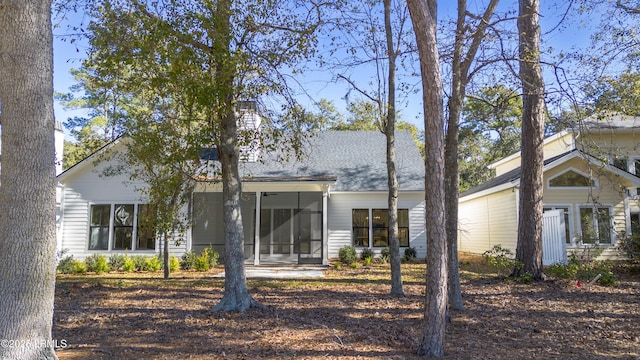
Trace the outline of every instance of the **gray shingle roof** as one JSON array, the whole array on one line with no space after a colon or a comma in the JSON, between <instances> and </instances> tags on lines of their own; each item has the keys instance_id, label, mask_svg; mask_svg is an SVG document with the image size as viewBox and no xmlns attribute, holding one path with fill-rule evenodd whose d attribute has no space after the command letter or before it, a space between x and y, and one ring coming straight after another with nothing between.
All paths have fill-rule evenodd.
<instances>
[{"instance_id":1,"label":"gray shingle roof","mask_svg":"<svg viewBox=\"0 0 640 360\"><path fill-rule=\"evenodd\" d=\"M263 154L263 162L241 164L242 175L258 178L270 178L277 179L335 177L336 181L332 187L332 191L387 191L386 150L386 137L378 131L323 131L310 138L304 149L305 157L299 161L293 160L283 164L277 163L274 156ZM424 162L409 131L398 131L396 135L396 168L398 177L400 191L424 191Z\"/></svg>"},{"instance_id":2,"label":"gray shingle roof","mask_svg":"<svg viewBox=\"0 0 640 360\"><path fill-rule=\"evenodd\" d=\"M580 122L575 128L578 130L594 131L603 130L613 130L624 129L629 130L640 129L640 119L639 117L610 112L604 112L589 116Z\"/></svg>"}]
</instances>

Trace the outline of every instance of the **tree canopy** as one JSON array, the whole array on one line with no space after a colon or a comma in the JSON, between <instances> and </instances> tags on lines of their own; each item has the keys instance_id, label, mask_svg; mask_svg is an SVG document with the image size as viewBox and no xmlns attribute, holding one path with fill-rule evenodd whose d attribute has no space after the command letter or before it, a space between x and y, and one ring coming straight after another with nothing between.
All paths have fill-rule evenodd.
<instances>
[{"instance_id":1,"label":"tree canopy","mask_svg":"<svg viewBox=\"0 0 640 360\"><path fill-rule=\"evenodd\" d=\"M260 144L296 154L304 133L299 131L308 119L297 102L290 79L301 70L303 63L314 54L315 36L325 4L316 4L302 1L191 1L149 2L134 0L116 2L106 0L88 4L92 20L89 26L91 50L84 66L90 99L99 98L90 107L109 109L117 125L128 138L122 163L132 179L144 180L151 186L144 192L160 212L173 215L158 220L164 234L171 233L178 224L175 217L197 178L217 179L217 173L222 176L225 210L225 297L216 309L242 311L255 304L251 299L244 278L242 247L242 224L239 212L241 188L237 168L241 150ZM260 103L260 111L269 121L258 130L239 125L238 115L247 101ZM201 166L200 154L211 150L216 151L221 162Z\"/></svg>"}]
</instances>

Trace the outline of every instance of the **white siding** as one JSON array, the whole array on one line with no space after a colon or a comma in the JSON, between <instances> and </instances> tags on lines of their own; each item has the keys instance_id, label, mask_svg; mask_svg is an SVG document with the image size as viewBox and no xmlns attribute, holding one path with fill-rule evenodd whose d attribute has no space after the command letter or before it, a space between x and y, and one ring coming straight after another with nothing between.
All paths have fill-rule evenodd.
<instances>
[{"instance_id":1,"label":"white siding","mask_svg":"<svg viewBox=\"0 0 640 360\"><path fill-rule=\"evenodd\" d=\"M103 251L88 251L89 214L90 204L141 203L141 195L136 189L144 185L140 183L132 184L128 177L123 175L107 177L101 176L103 170L108 166L107 162L98 164L94 169L91 163L85 164L86 169L81 169L63 180L61 216L61 232L59 249L68 251L66 255L72 255L76 258L82 259L94 253L103 253L107 255L113 252ZM180 256L184 251L187 245L187 241L182 241L180 246L175 247L175 239L170 242L170 251L175 255ZM153 251L137 251L130 254L151 255ZM156 244L156 252L161 251L161 244Z\"/></svg>"},{"instance_id":2,"label":"white siding","mask_svg":"<svg viewBox=\"0 0 640 360\"><path fill-rule=\"evenodd\" d=\"M337 258L341 247L352 245L352 209L360 209L387 208L387 193L332 193L328 203L328 226L329 230L328 239L328 258ZM399 208L409 209L409 226L410 246L416 248L418 258L426 258L426 240L424 206L424 199L422 194L415 193L407 194L400 193L399 198Z\"/></svg>"}]
</instances>

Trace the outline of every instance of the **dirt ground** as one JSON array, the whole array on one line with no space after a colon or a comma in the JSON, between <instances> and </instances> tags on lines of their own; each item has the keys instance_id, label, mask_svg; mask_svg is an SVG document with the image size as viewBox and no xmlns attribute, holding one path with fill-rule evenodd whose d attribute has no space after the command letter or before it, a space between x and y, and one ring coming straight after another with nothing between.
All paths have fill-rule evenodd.
<instances>
[{"instance_id":1,"label":"dirt ground","mask_svg":"<svg viewBox=\"0 0 640 360\"><path fill-rule=\"evenodd\" d=\"M403 276L406 297L396 298L389 296L389 265L378 265L356 268L327 269L325 278L300 280L249 280L248 285L255 299L269 308L262 310L252 309L244 313L212 313L208 310L222 298L223 280L212 278L221 268L205 273L179 272L167 281L161 279L162 274L117 274L74 276L60 274L56 291L53 340L66 340L67 347L56 352L61 359L414 359L422 324L425 288L423 264L404 264ZM465 311L452 311L446 334L446 359L640 359L640 280L638 275L622 275L615 287L591 286L578 288L573 281L553 280L527 285L508 282L493 275L478 272L473 262L467 261L461 266L463 277L462 283Z\"/></svg>"}]
</instances>

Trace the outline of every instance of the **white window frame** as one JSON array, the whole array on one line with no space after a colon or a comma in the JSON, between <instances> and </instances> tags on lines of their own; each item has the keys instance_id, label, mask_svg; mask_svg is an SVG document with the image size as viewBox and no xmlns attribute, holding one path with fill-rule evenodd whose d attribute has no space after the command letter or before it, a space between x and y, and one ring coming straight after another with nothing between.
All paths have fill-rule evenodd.
<instances>
[{"instance_id":1,"label":"white window frame","mask_svg":"<svg viewBox=\"0 0 640 360\"><path fill-rule=\"evenodd\" d=\"M577 242L576 237L574 224L575 220L574 213L573 204L569 203L561 204L563 203L554 203L548 204L544 203L543 208L550 208L554 210L561 210L568 209L569 224L564 225L569 227L570 242L565 244L569 247L575 247Z\"/></svg>"},{"instance_id":2,"label":"white window frame","mask_svg":"<svg viewBox=\"0 0 640 360\"><path fill-rule=\"evenodd\" d=\"M579 245L585 247L593 247L597 246L614 247L615 245L615 224L614 219L613 204L602 204L584 203L582 204L577 204L577 213L580 226L580 238ZM584 243L582 240L583 237L582 220L580 216L580 210L583 208L589 208L593 209L606 208L609 210L610 226L610 233L609 235L611 240L610 243L600 243L599 238L594 244L588 243Z\"/></svg>"},{"instance_id":3,"label":"white window frame","mask_svg":"<svg viewBox=\"0 0 640 360\"><path fill-rule=\"evenodd\" d=\"M88 217L86 237L86 249L90 252L123 252L128 251L142 253L155 253L158 247L157 236L156 239L155 249L137 249L138 217L139 206L147 204L147 203L124 201L116 201L114 202L90 202L88 205ZM126 249L114 249L114 245L115 209L115 205L134 205L133 216L132 243L132 249L124 250ZM110 210L108 244L107 250L97 249L89 249L90 239L91 235L90 230L91 224L92 206L97 206L100 205L110 205Z\"/></svg>"},{"instance_id":4,"label":"white window frame","mask_svg":"<svg viewBox=\"0 0 640 360\"><path fill-rule=\"evenodd\" d=\"M561 172L551 177L546 180L546 186L548 189L561 190L578 190L591 189L595 189L599 188L599 181L595 178L576 168L572 167L569 167ZM589 179L593 182L593 186L553 186L550 184L551 180L552 180L563 175L569 171L573 171Z\"/></svg>"}]
</instances>

